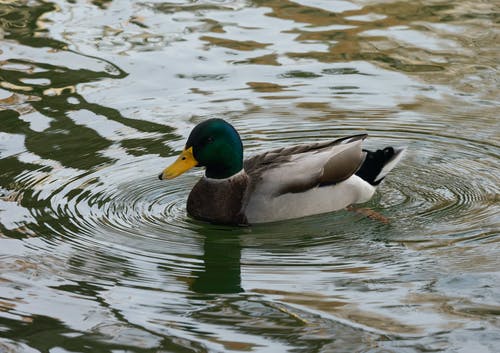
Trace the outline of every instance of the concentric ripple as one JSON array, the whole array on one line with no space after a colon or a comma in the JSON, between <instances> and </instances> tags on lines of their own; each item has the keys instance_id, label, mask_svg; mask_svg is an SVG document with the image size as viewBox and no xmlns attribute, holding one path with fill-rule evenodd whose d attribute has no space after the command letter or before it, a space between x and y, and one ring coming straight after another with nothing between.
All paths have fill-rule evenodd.
<instances>
[{"instance_id":1,"label":"concentric ripple","mask_svg":"<svg viewBox=\"0 0 500 353\"><path fill-rule=\"evenodd\" d=\"M160 264L174 269L177 274L186 274L199 267L200 239L193 230L200 226L188 218L185 211L185 200L190 189L196 180L196 176L188 176L173 183L167 184L157 179L158 170L154 168L167 163L164 159L150 160L144 159L133 163L117 163L90 173L77 173L69 177L64 170L48 172L44 169L24 173L18 181L23 186L17 196L17 201L24 205L30 205L33 218L45 220L43 224L36 222L28 223L27 227L38 236L43 228L51 233L44 238L48 248L58 249L60 257L62 244L69 244L77 250L75 255L71 251L65 255L69 258L76 256L84 262L105 264L110 256L128 261L132 273L147 267L145 263ZM78 273L88 271L95 275L100 271L91 264L84 266L80 263ZM147 170L147 172L135 173L137 169ZM140 281L146 280L151 275L146 274ZM143 265L132 264L138 261Z\"/></svg>"}]
</instances>

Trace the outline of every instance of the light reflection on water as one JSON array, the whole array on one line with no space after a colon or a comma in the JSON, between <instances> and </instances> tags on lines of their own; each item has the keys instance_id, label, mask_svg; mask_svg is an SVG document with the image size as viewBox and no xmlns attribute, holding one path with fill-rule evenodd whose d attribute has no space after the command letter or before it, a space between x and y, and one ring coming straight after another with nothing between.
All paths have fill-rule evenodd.
<instances>
[{"instance_id":1,"label":"light reflection on water","mask_svg":"<svg viewBox=\"0 0 500 353\"><path fill-rule=\"evenodd\" d=\"M303 352L356 351L494 351L499 337L499 259L498 87L495 16L493 3L458 2L296 1L188 1L135 3L112 1L72 2L0 2L0 8L0 152L0 351L152 351L198 352L211 351ZM240 130L248 155L275 147L368 131L367 147L408 146L409 154L365 207L381 213L391 221L388 225L349 211L245 228L232 228L196 222L185 215L185 199L201 172L193 172L166 184L155 177L180 149L194 124L210 116L225 117Z\"/></svg>"}]
</instances>

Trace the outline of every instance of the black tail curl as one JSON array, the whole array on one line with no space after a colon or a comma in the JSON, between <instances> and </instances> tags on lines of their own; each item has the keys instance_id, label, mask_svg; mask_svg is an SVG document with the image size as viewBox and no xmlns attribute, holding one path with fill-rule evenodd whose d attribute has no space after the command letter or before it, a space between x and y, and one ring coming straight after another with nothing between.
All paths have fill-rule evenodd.
<instances>
[{"instance_id":1,"label":"black tail curl","mask_svg":"<svg viewBox=\"0 0 500 353\"><path fill-rule=\"evenodd\" d=\"M380 176L383 168L399 155L402 151L397 151L392 147L388 147L372 152L373 151L362 150L367 153L366 157L361 167L355 174L369 183L374 186L379 185L386 175Z\"/></svg>"}]
</instances>

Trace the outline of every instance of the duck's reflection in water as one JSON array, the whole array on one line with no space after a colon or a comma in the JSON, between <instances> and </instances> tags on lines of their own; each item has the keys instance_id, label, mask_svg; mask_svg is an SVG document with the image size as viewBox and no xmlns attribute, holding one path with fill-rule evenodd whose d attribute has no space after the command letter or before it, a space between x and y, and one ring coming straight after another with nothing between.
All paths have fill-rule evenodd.
<instances>
[{"instance_id":1,"label":"duck's reflection in water","mask_svg":"<svg viewBox=\"0 0 500 353\"><path fill-rule=\"evenodd\" d=\"M197 276L190 286L191 290L198 293L236 293L243 292L241 285L241 252L240 237L235 234L222 234L207 231L205 238L203 259L204 261L204 269L200 272L196 274Z\"/></svg>"}]
</instances>

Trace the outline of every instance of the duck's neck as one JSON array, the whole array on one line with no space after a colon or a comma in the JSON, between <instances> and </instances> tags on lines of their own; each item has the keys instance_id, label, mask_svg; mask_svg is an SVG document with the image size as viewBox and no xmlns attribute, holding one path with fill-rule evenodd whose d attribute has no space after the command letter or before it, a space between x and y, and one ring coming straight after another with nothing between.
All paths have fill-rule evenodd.
<instances>
[{"instance_id":1,"label":"duck's neck","mask_svg":"<svg viewBox=\"0 0 500 353\"><path fill-rule=\"evenodd\" d=\"M246 175L246 174L243 168L241 170L227 177L223 178L215 178L210 176L205 173L205 178L211 180L209 181L218 182L222 182L238 178L242 175Z\"/></svg>"},{"instance_id":2,"label":"duck's neck","mask_svg":"<svg viewBox=\"0 0 500 353\"><path fill-rule=\"evenodd\" d=\"M231 177L241 172L242 172L243 168L242 162L241 164L232 166L228 166L220 165L209 167L206 168L205 175L207 178L214 179L226 179Z\"/></svg>"}]
</instances>

